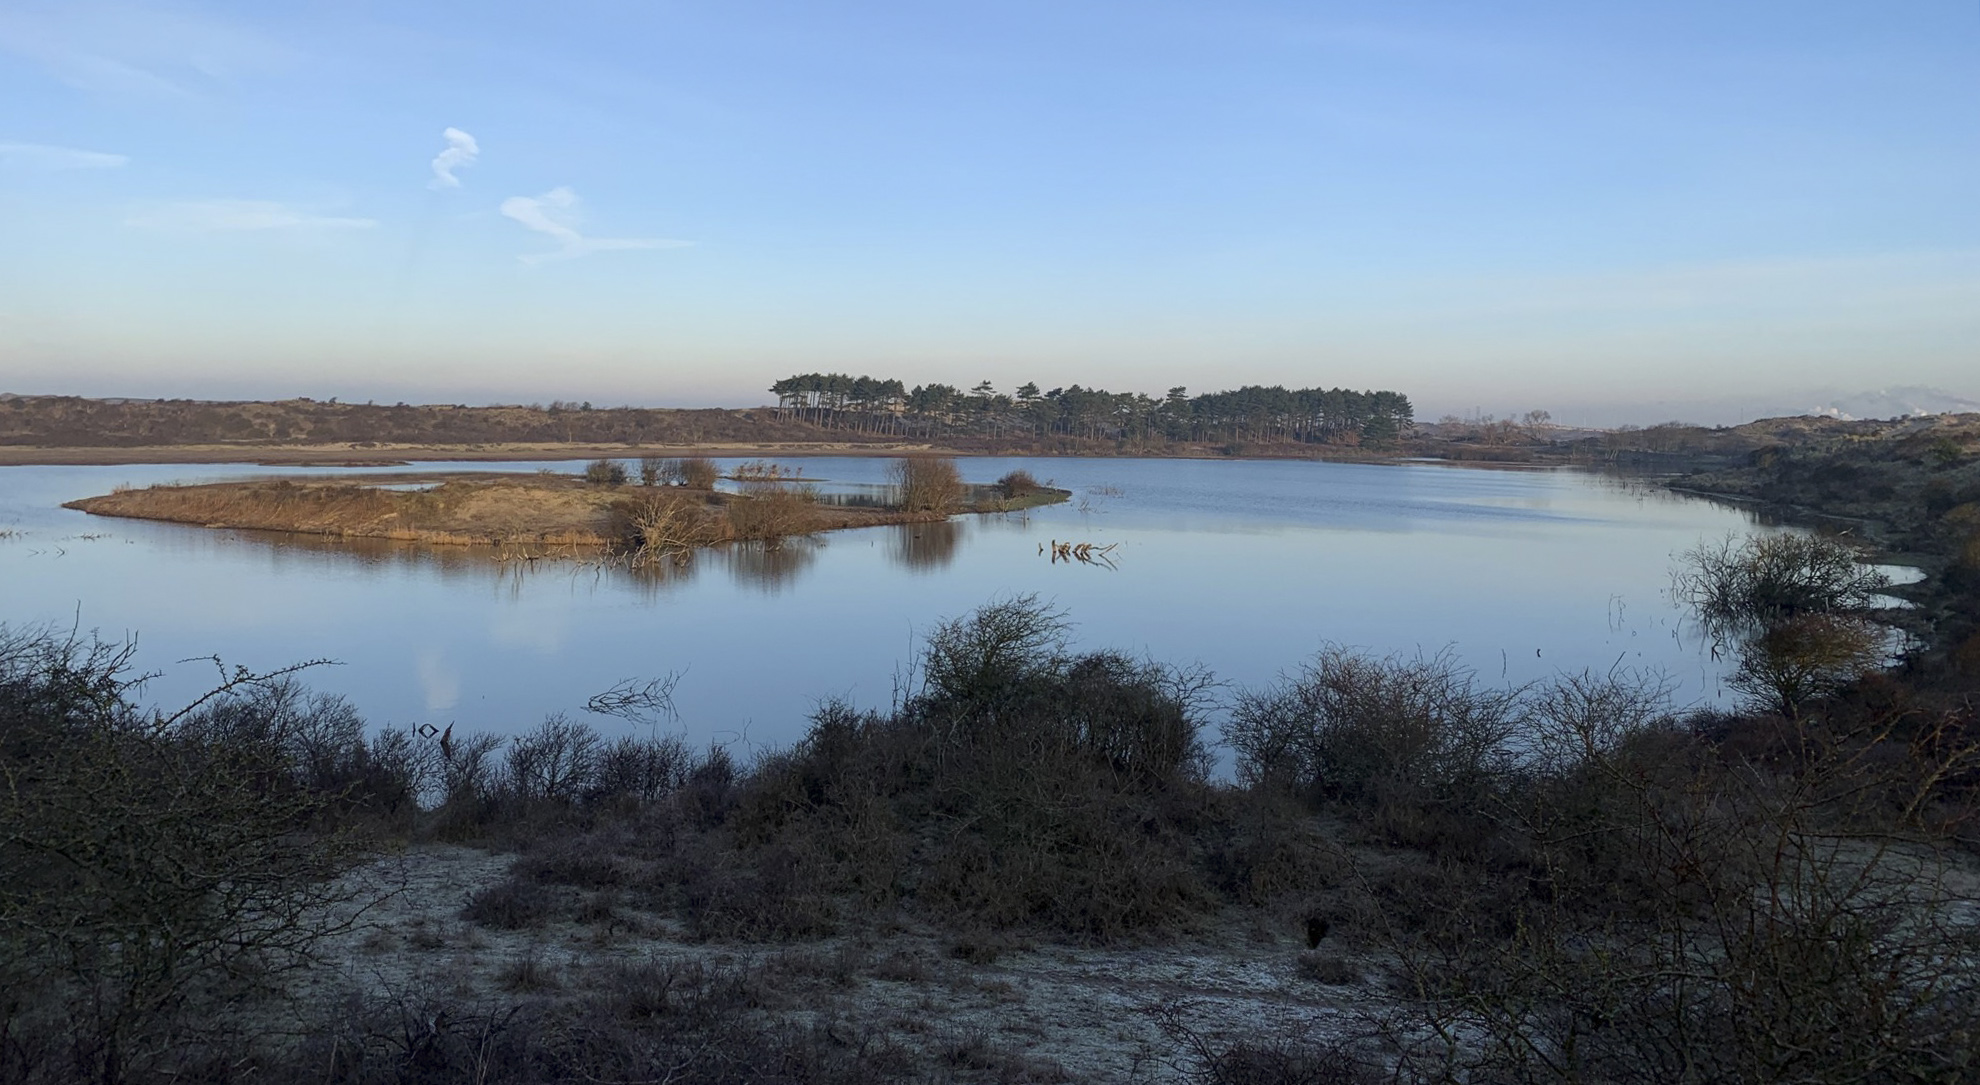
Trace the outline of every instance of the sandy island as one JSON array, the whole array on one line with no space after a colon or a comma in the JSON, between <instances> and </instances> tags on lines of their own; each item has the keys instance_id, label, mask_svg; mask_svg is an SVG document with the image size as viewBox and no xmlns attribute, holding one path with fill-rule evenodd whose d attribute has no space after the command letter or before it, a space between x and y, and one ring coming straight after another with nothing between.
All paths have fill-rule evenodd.
<instances>
[{"instance_id":1,"label":"sandy island","mask_svg":"<svg viewBox=\"0 0 1980 1085\"><path fill-rule=\"evenodd\" d=\"M951 510L911 510L875 505L822 503L802 485L763 485L741 494L673 486L598 485L574 475L552 473L508 474L445 472L286 480L257 480L132 488L69 502L63 506L94 514L236 529L279 531L332 537L388 539L442 545L476 545L515 548L571 547L636 551L682 549L748 539L768 540L829 530L942 520L952 512L1003 512L1069 500L1071 492L1043 487L1013 495L991 485L968 486Z\"/></svg>"}]
</instances>

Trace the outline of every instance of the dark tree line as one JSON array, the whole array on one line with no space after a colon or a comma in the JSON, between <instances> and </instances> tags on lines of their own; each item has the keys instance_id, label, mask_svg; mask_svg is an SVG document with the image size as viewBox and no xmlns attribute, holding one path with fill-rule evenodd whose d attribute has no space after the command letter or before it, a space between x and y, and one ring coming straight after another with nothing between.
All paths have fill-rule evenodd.
<instances>
[{"instance_id":1,"label":"dark tree line","mask_svg":"<svg viewBox=\"0 0 1980 1085\"><path fill-rule=\"evenodd\" d=\"M1413 409L1407 396L1391 391L1254 386L1190 396L1184 387L1170 388L1162 398L1072 385L1041 392L1037 383L1027 382L1007 396L985 380L967 391L938 382L907 388L901 380L811 372L788 377L771 384L780 415L852 431L932 436L952 432L1114 439L1243 442L1381 443L1401 435L1413 425Z\"/></svg>"}]
</instances>

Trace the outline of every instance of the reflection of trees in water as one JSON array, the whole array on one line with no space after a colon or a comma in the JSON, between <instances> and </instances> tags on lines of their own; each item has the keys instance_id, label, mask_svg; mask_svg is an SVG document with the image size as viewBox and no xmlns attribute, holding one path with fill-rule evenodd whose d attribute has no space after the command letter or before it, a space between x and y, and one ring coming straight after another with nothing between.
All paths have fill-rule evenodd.
<instances>
[{"instance_id":1,"label":"reflection of trees in water","mask_svg":"<svg viewBox=\"0 0 1980 1085\"><path fill-rule=\"evenodd\" d=\"M355 564L377 570L413 569L436 574L444 582L468 580L496 583L513 595L527 582L547 576L587 583L598 582L628 588L647 601L691 582L699 567L695 550L632 568L626 561L595 550L547 547L532 560L489 546L442 546L405 541L367 538L338 538L297 533L233 530L228 535L267 550L276 569L301 569L307 572Z\"/></svg>"},{"instance_id":2,"label":"reflection of trees in water","mask_svg":"<svg viewBox=\"0 0 1980 1085\"><path fill-rule=\"evenodd\" d=\"M971 530L981 533L1002 532L1021 535L1030 532L1033 509L1017 509L1003 512L977 514L970 517L968 521L972 526Z\"/></svg>"},{"instance_id":3,"label":"reflection of trees in water","mask_svg":"<svg viewBox=\"0 0 1980 1085\"><path fill-rule=\"evenodd\" d=\"M442 580L484 579L506 571L489 546L441 546L384 539L354 537L342 538L296 533L231 529L228 535L266 549L278 570L296 565L311 569L357 564L380 569L412 568L436 572ZM200 532L212 529L192 528Z\"/></svg>"},{"instance_id":4,"label":"reflection of trees in water","mask_svg":"<svg viewBox=\"0 0 1980 1085\"><path fill-rule=\"evenodd\" d=\"M699 551L690 549L662 555L660 559L633 565L615 561L612 566L614 579L632 588L642 600L649 601L692 582L700 569Z\"/></svg>"},{"instance_id":5,"label":"reflection of trees in water","mask_svg":"<svg viewBox=\"0 0 1980 1085\"><path fill-rule=\"evenodd\" d=\"M277 566L319 568L353 563L378 569L411 568L437 573L442 580L491 580L515 594L530 580L551 576L587 583L607 583L634 591L648 601L691 583L710 560L722 563L738 582L775 592L789 585L814 563L823 543L816 539L790 538L771 548L760 542L735 543L708 550L689 550L633 566L623 559L592 551L554 551L532 560L500 555L494 547L440 546L383 539L341 538L274 532L236 531L230 535L266 549ZM921 529L953 525L913 525Z\"/></svg>"},{"instance_id":6,"label":"reflection of trees in water","mask_svg":"<svg viewBox=\"0 0 1980 1085\"><path fill-rule=\"evenodd\" d=\"M829 489L815 489L815 500L821 505L837 507L866 508L890 508L890 488L884 485L863 483L836 483Z\"/></svg>"},{"instance_id":7,"label":"reflection of trees in water","mask_svg":"<svg viewBox=\"0 0 1980 1085\"><path fill-rule=\"evenodd\" d=\"M943 568L952 562L963 535L963 524L954 520L893 525L889 554L894 563L910 570L925 571Z\"/></svg>"},{"instance_id":8,"label":"reflection of trees in water","mask_svg":"<svg viewBox=\"0 0 1980 1085\"><path fill-rule=\"evenodd\" d=\"M1674 507L1703 502L1734 511L1748 522L1769 525L1785 523L1780 517L1750 503L1701 493L1677 491L1669 488L1670 474L1633 472L1624 469L1604 470L1581 470L1581 477L1590 480L1595 488L1630 497L1645 505L1665 505Z\"/></svg>"},{"instance_id":9,"label":"reflection of trees in water","mask_svg":"<svg viewBox=\"0 0 1980 1085\"><path fill-rule=\"evenodd\" d=\"M738 583L751 585L769 593L777 592L795 582L800 575L813 564L823 545L819 540L808 538L789 538L774 546L755 541L734 543L716 550Z\"/></svg>"}]
</instances>

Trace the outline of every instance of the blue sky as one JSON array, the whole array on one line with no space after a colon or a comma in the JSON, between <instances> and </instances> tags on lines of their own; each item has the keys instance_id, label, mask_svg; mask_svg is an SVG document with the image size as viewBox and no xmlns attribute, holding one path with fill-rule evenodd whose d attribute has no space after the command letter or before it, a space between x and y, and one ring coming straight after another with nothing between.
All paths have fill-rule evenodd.
<instances>
[{"instance_id":1,"label":"blue sky","mask_svg":"<svg viewBox=\"0 0 1980 1085\"><path fill-rule=\"evenodd\" d=\"M1853 3L1037 3L95 4L12 0L0 9L0 390L100 394L744 405L787 372L839 368L926 382L1215 388L1252 382L1398 388L1426 414L1542 408L1587 421L1641 421L1911 383L1980 398L1980 4L1962 2Z\"/></svg>"}]
</instances>

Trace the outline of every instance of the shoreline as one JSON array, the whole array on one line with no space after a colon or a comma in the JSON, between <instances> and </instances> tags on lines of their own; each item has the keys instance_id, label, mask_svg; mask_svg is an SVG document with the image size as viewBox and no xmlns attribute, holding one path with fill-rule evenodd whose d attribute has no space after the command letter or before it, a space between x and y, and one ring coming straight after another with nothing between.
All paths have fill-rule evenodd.
<instances>
[{"instance_id":1,"label":"shoreline","mask_svg":"<svg viewBox=\"0 0 1980 1085\"><path fill-rule=\"evenodd\" d=\"M107 447L0 446L0 466L88 466L246 464L276 467L340 466L347 467L403 466L411 462L577 461L603 458L628 460L648 456L897 458L908 454L966 458L1093 459L1129 458L1250 461L1298 461L1390 464L1417 461L1490 466L1550 466L1544 462L1504 460L1424 458L1417 450L1399 449L1382 453L1346 447L1322 453L1308 447L1276 455L1264 451L1228 454L1195 449L1166 450L1136 449L1112 453L991 450L919 443L737 442L688 445L557 444L459 445L383 445L360 449L347 444L302 446L166 445Z\"/></svg>"}]
</instances>

